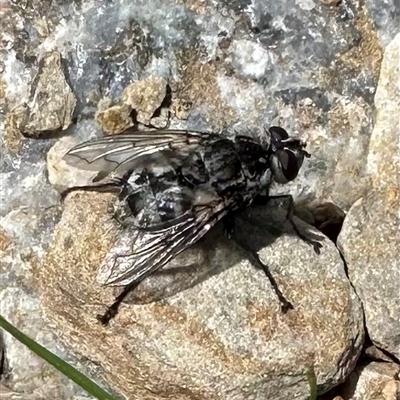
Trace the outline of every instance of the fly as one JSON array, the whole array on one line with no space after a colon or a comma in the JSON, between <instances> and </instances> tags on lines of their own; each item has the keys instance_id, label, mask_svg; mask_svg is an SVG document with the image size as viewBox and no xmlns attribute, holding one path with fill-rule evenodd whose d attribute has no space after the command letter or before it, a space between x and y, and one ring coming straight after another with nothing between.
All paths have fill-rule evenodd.
<instances>
[{"instance_id":1,"label":"fly","mask_svg":"<svg viewBox=\"0 0 400 400\"><path fill-rule=\"evenodd\" d=\"M140 131L102 138L77 145L63 157L70 164L81 169L98 171L101 177L110 176L88 186L69 188L64 195L76 189L116 191L119 197L117 217L123 225L133 227L131 254L114 257L105 285L126 286L104 315L98 316L101 323L106 324L117 314L119 306L128 293L149 275L166 265L170 260L202 238L217 222L223 221L227 233L238 245L251 254L256 262L264 271L272 285L284 311L292 308L291 303L285 299L269 270L254 251L235 237L233 215L246 208L275 181L279 183L286 183L296 178L305 158L311 155L305 151L306 143L299 139L293 138L281 127L269 127L262 141L240 135L230 139L214 133L205 133L183 130L168 130ZM285 196L291 200L288 217L299 236L312 245L318 254L321 244L302 235L292 220L292 196Z\"/></svg>"}]
</instances>

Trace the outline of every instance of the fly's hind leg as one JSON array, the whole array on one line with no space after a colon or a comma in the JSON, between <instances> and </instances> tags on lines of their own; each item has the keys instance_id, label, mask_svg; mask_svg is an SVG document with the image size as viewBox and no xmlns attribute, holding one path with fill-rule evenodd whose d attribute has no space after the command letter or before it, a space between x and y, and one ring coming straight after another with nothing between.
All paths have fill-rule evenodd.
<instances>
[{"instance_id":1,"label":"fly's hind leg","mask_svg":"<svg viewBox=\"0 0 400 400\"><path fill-rule=\"evenodd\" d=\"M238 246L252 257L257 265L259 267L263 270L273 288L276 295L280 302L281 306L281 311L284 313L293 308L293 306L290 301L287 300L281 291L268 266L262 262L257 252L252 249L235 235L235 231L234 216L226 216L223 221L225 230L227 237L235 242Z\"/></svg>"},{"instance_id":2,"label":"fly's hind leg","mask_svg":"<svg viewBox=\"0 0 400 400\"><path fill-rule=\"evenodd\" d=\"M103 325L108 325L111 319L112 319L118 314L119 308L119 307L124 300L130 292L134 290L140 283L140 281L134 281L129 284L125 286L121 293L117 296L111 306L109 306L104 314L98 314L97 316L97 320Z\"/></svg>"},{"instance_id":3,"label":"fly's hind leg","mask_svg":"<svg viewBox=\"0 0 400 400\"><path fill-rule=\"evenodd\" d=\"M125 254L110 254L105 261L105 268L101 268L98 277L102 282L115 281L116 278L121 277L124 272L128 271L132 264L133 264L136 257L133 253L132 255L127 248L131 243L128 241L121 244L122 248L117 249ZM109 306L104 314L98 314L97 319L101 324L106 325L117 315L121 304L130 293L136 289L144 278L137 278L127 282L123 287L123 288L119 295L115 297L113 303ZM108 267L113 263L111 269Z\"/></svg>"},{"instance_id":4,"label":"fly's hind leg","mask_svg":"<svg viewBox=\"0 0 400 400\"><path fill-rule=\"evenodd\" d=\"M72 192L80 190L86 191L107 192L120 194L127 186L127 181L132 172L133 171L129 170L122 177L114 176L107 178L107 180L103 180L104 177L100 174L95 178L91 184L82 186L76 186L68 188L61 193L61 200L64 201L67 195ZM98 181L99 178L102 181Z\"/></svg>"},{"instance_id":5,"label":"fly's hind leg","mask_svg":"<svg viewBox=\"0 0 400 400\"><path fill-rule=\"evenodd\" d=\"M64 201L67 195L72 192L81 190L86 191L107 192L111 192L119 193L121 190L121 184L119 180L115 180L110 181L101 183L94 183L90 185L78 186L68 188L62 192L61 193L61 200Z\"/></svg>"}]
</instances>

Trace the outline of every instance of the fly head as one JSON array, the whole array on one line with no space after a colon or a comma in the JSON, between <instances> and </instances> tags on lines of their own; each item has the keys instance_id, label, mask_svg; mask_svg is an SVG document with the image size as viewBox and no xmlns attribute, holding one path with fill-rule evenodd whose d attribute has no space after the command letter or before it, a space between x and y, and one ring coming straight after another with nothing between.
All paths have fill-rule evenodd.
<instances>
[{"instance_id":1,"label":"fly head","mask_svg":"<svg viewBox=\"0 0 400 400\"><path fill-rule=\"evenodd\" d=\"M270 137L270 143L269 148L271 169L275 181L279 183L286 183L296 178L303 163L305 157L310 157L310 154L304 150L306 143L298 138L289 137L288 133L283 128L274 126L269 128L268 132Z\"/></svg>"}]
</instances>

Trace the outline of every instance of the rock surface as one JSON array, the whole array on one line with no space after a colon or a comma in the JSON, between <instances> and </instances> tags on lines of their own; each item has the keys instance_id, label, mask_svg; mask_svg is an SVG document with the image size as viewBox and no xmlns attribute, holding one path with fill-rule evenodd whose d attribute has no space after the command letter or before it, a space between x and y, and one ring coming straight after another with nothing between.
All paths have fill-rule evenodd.
<instances>
[{"instance_id":1,"label":"rock surface","mask_svg":"<svg viewBox=\"0 0 400 400\"><path fill-rule=\"evenodd\" d=\"M132 83L125 88L122 94L122 101L136 112L136 120L143 124L148 125L156 111L161 105L166 96L167 84L166 80L161 77L151 77Z\"/></svg>"},{"instance_id":2,"label":"rock surface","mask_svg":"<svg viewBox=\"0 0 400 400\"><path fill-rule=\"evenodd\" d=\"M100 125L113 134L131 124L131 116L121 104L123 93L130 84L156 78L159 82L140 110L140 122L155 126L219 132L254 134L268 125L279 125L307 140L312 158L303 166L300 176L291 185L274 188L275 193L291 191L308 220L323 225L320 211L331 207L347 212L361 196L367 203L373 175L375 200L392 211L393 192L383 195L398 172L385 163L393 153L393 119L387 123L389 143L375 128L375 106L381 110L377 123L382 125L384 97L393 98L382 89L374 101L383 49L399 30L397 0L386 0L346 1L179 1L144 0L103 2L87 1L64 2L30 0L0 2L0 132L1 136L0 245L4 253L1 274L1 314L64 358L101 381L102 385L133 397L187 399L227 398L231 399L284 398L306 399L309 395L306 371L313 364L321 393L345 379L353 369L363 341L360 305L346 277L340 256L327 238L320 258L294 236L266 234L271 227L260 215L253 220L261 256L266 259L284 292L297 307L285 316L279 313L279 305L264 275L249 264L246 257L217 231L169 266L193 264L190 270L161 273L144 282L108 329L98 326L94 316L113 300L113 289L100 287L95 281L99 265L119 234L111 218L112 196L74 193L62 207L59 192L70 186L88 183L94 176L63 164L61 158L69 146L101 135ZM17 373L6 382L9 389L30 398L89 398L81 391L7 338L6 357ZM387 285L383 291L370 290L377 299L377 308L368 312L370 323L378 307L397 302L387 299L395 279L388 283L382 273L371 281ZM31 131L42 137L46 129L65 129L76 115L73 126L44 141L22 137L28 109L31 105ZM350 239L359 233L347 223L341 244L355 270L354 252L359 245ZM390 349L397 338L372 322L373 342ZM392 228L381 208L369 204L368 214L360 213L362 226L382 216L382 225ZM380 249L391 240L379 230L364 237ZM373 257L370 266L384 263L392 275L391 253ZM55 55L46 76L37 69L48 53ZM54 79L48 88L43 76ZM110 104L105 108L100 107L105 98ZM383 312L383 323L391 322ZM136 99L147 89L144 84ZM375 173L371 165L381 165Z\"/></svg>"},{"instance_id":3,"label":"rock surface","mask_svg":"<svg viewBox=\"0 0 400 400\"><path fill-rule=\"evenodd\" d=\"M399 233L400 215L400 158L399 137L400 131L398 120L393 115L400 115L400 90L392 83L400 81L400 33L387 48L382 65L380 78L375 100L377 116L369 147L368 162L368 171L370 175L370 189L368 195L357 201L350 210L344 223L338 242L347 264L350 279L363 303L368 334L375 345L400 359L400 237Z\"/></svg>"},{"instance_id":4,"label":"rock surface","mask_svg":"<svg viewBox=\"0 0 400 400\"><path fill-rule=\"evenodd\" d=\"M388 45L394 38L399 31L400 21L400 3L396 0L366 0L366 2L369 12L377 28L378 28L381 39L384 45Z\"/></svg>"},{"instance_id":5,"label":"rock surface","mask_svg":"<svg viewBox=\"0 0 400 400\"><path fill-rule=\"evenodd\" d=\"M120 133L133 126L133 121L131 117L132 108L128 105L124 104L118 104L113 106L104 108L104 109L99 107L96 115L96 119L99 124L104 132L111 134L116 134Z\"/></svg>"},{"instance_id":6,"label":"rock surface","mask_svg":"<svg viewBox=\"0 0 400 400\"><path fill-rule=\"evenodd\" d=\"M25 243L25 252L17 249L15 244L17 241L3 231L0 231L0 254L2 265L0 284L0 293L1 315L43 346L65 360L72 363L84 373L91 369L95 370L96 366L87 361L83 363L72 355L71 350L60 341L60 332L55 332L54 327L45 323L39 296L33 290L32 281L34 280L33 267L37 260L31 249L35 248L34 243ZM6 399L62 399L77 398L84 400L94 398L78 389L74 383L6 332L2 331L1 336L4 350L5 362L2 366L2 385L0 389L0 397ZM22 226L14 226L14 230L20 230L26 235L38 236L35 231L30 231L29 216L14 216L14 221L23 221ZM4 278L6 270L12 270L14 275L14 285L10 286ZM2 227L7 225L3 219L1 223ZM80 397L75 397L78 391ZM31 222L31 226L36 224Z\"/></svg>"},{"instance_id":7,"label":"rock surface","mask_svg":"<svg viewBox=\"0 0 400 400\"><path fill-rule=\"evenodd\" d=\"M70 87L65 79L60 55L57 51L53 51L44 55L39 63L38 72L32 85L32 94L28 104L26 117L21 127L21 131L27 136L38 137L45 135L46 133L55 131L60 129L65 130L70 126L76 104L76 99Z\"/></svg>"},{"instance_id":8,"label":"rock surface","mask_svg":"<svg viewBox=\"0 0 400 400\"><path fill-rule=\"evenodd\" d=\"M342 387L342 397L349 400L397 400L400 392L400 383L399 376L400 370L398 366L386 363L372 362L368 364L361 364L350 376L348 382Z\"/></svg>"},{"instance_id":9,"label":"rock surface","mask_svg":"<svg viewBox=\"0 0 400 400\"><path fill-rule=\"evenodd\" d=\"M31 59L49 50L58 51L66 61L70 84L78 100L76 113L81 116L93 116L100 98L108 97L115 103L120 100L124 90L133 82L144 82L151 77L167 81L171 88L172 103L177 111L170 126L201 130L249 131L256 134L256 130L274 124L281 125L308 140L313 159L305 166L300 177L289 189L303 203L318 205L321 198L334 203L346 211L368 188L365 176L366 154L373 121L373 98L381 56L379 37L368 15L368 9L357 2L343 2L331 8L319 2L302 1L295 5L290 1L259 3L252 5L246 1L232 3L191 2L187 6L179 2L169 7L162 1L155 0L150 2L137 1L129 4L117 1L97 7L93 1L74 6L52 4L39 21L35 19L34 8L14 6L4 16L4 33L12 49L4 60L3 82L11 109L30 95ZM156 110L163 98L164 85L153 93L158 93L151 110L139 110L141 122L148 123L151 111ZM180 104L190 108L182 116ZM156 126L165 127L165 121L154 121ZM16 82L14 71L20 76Z\"/></svg>"},{"instance_id":10,"label":"rock surface","mask_svg":"<svg viewBox=\"0 0 400 400\"><path fill-rule=\"evenodd\" d=\"M97 267L119 234L109 215L111 196L88 193L76 193L68 196L61 221L57 226L53 242L42 263L35 271L36 283L40 289L42 306L52 326L62 329L64 338L75 352L100 364L104 370L100 373L117 392L129 398L136 395L149 400L154 392L161 397L215 399L249 398L260 399L267 397L276 399L307 398L309 391L306 371L313 366L317 375L320 390L325 391L344 380L355 364L363 345L363 316L360 304L344 272L343 264L335 246L325 239L322 254L318 257L309 246L294 236L287 224L283 226L286 234L276 237L264 229L270 224L278 226L286 214L276 208L255 208L239 221L237 228L244 238L251 236L253 245L261 249L260 254L268 263L282 290L294 305L294 309L282 315L277 299L262 271L256 270L241 252L217 230L203 241L172 261L165 270L146 279L108 327L102 327L95 318L114 297L113 290L95 284ZM303 230L308 225L300 224Z\"/></svg>"}]
</instances>

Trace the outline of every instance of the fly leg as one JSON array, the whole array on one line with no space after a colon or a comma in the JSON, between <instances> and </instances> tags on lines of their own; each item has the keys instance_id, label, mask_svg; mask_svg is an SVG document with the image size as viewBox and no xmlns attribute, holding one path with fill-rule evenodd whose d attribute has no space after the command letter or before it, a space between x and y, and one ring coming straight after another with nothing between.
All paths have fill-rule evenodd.
<instances>
[{"instance_id":1,"label":"fly leg","mask_svg":"<svg viewBox=\"0 0 400 400\"><path fill-rule=\"evenodd\" d=\"M258 203L267 202L272 199L280 199L289 203L287 210L286 218L288 219L293 229L296 233L303 241L312 246L316 254L320 254L320 250L322 247L321 243L308 237L301 232L295 223L293 219L294 211L294 201L292 195L281 195L277 196L260 196L256 199Z\"/></svg>"},{"instance_id":2,"label":"fly leg","mask_svg":"<svg viewBox=\"0 0 400 400\"><path fill-rule=\"evenodd\" d=\"M106 312L103 314L98 314L97 316L97 320L103 325L108 325L109 321L115 317L118 313L119 307L129 293L135 289L140 283L140 279L139 281L134 281L125 286L121 293L117 296L111 306L108 307Z\"/></svg>"},{"instance_id":3,"label":"fly leg","mask_svg":"<svg viewBox=\"0 0 400 400\"><path fill-rule=\"evenodd\" d=\"M68 188L61 193L61 200L63 201L69 193L80 190L86 191L107 192L114 192L120 194L126 189L128 180L133 171L129 170L122 177L114 176L110 177L105 181L96 182L96 181L89 185L80 186L76 186ZM99 175L93 179L99 179Z\"/></svg>"},{"instance_id":4,"label":"fly leg","mask_svg":"<svg viewBox=\"0 0 400 400\"><path fill-rule=\"evenodd\" d=\"M258 267L259 267L263 270L275 292L275 293L279 300L281 305L281 312L286 313L289 309L293 309L293 305L287 300L279 288L277 283L274 278L268 266L262 262L257 252L252 249L235 235L234 216L228 216L223 219L225 231L228 238L234 241L240 248L248 253L254 260Z\"/></svg>"},{"instance_id":5,"label":"fly leg","mask_svg":"<svg viewBox=\"0 0 400 400\"><path fill-rule=\"evenodd\" d=\"M76 186L68 188L61 193L61 201L64 201L67 195L75 191L81 190L86 191L107 192L111 192L119 193L121 192L121 188L125 183L123 179L114 178L105 182L100 182L82 186Z\"/></svg>"},{"instance_id":6,"label":"fly leg","mask_svg":"<svg viewBox=\"0 0 400 400\"><path fill-rule=\"evenodd\" d=\"M126 174L121 177L117 177L115 176L110 178L104 182L94 182L89 185L79 186L75 186L67 189L61 192L61 201L63 202L68 194L75 191L81 190L86 191L105 192L114 193L118 195L125 200L128 195L126 192L129 186L128 181L130 174L131 176L132 171L128 171ZM124 226L126 225L122 219L115 210L112 214L112 217L116 220L119 225Z\"/></svg>"}]
</instances>

